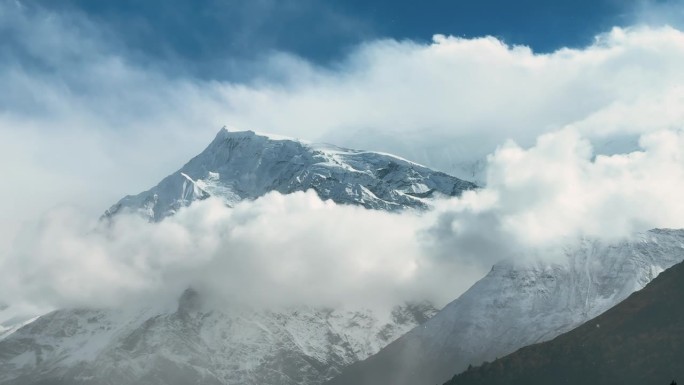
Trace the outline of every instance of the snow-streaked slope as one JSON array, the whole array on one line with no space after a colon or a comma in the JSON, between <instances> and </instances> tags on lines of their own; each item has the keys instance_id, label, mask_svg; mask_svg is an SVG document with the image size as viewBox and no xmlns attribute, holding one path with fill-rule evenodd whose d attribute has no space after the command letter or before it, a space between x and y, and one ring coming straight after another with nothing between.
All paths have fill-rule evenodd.
<instances>
[{"instance_id":1,"label":"snow-streaked slope","mask_svg":"<svg viewBox=\"0 0 684 385\"><path fill-rule=\"evenodd\" d=\"M416 328L365 361L352 365L330 383L337 385L394 384L392 385L442 383L471 364L475 365L500 357L526 345L547 340L572 329L600 314L642 288L662 271L684 260L684 230L652 230L631 240L611 245L589 240L566 251L566 260L562 263L496 264L485 277L423 325Z\"/></svg>"},{"instance_id":2,"label":"snow-streaked slope","mask_svg":"<svg viewBox=\"0 0 684 385\"><path fill-rule=\"evenodd\" d=\"M560 382L567 384L598 385L640 385L654 383L670 383L670 379L684 379L684 366L681 359L684 355L684 292L684 264L680 263L661 273L643 289L633 294L614 307L574 329L552 340L526 347L491 363L463 372L444 385L507 385L511 384L544 385Z\"/></svg>"},{"instance_id":3,"label":"snow-streaked slope","mask_svg":"<svg viewBox=\"0 0 684 385\"><path fill-rule=\"evenodd\" d=\"M0 303L0 341L13 333L20 328L34 321L37 317L35 311L11 306Z\"/></svg>"},{"instance_id":4,"label":"snow-streaked slope","mask_svg":"<svg viewBox=\"0 0 684 385\"><path fill-rule=\"evenodd\" d=\"M150 384L271 384L276 385L319 384L339 373L343 367L368 356L434 314L436 310L429 306L407 305L394 308L392 312L381 317L368 310L351 311L304 307L279 311L256 310L240 306L226 307L221 310L202 304L198 294L188 289L174 309L61 310L51 313L26 326L0 342L0 384Z\"/></svg>"},{"instance_id":5,"label":"snow-streaked slope","mask_svg":"<svg viewBox=\"0 0 684 385\"><path fill-rule=\"evenodd\" d=\"M266 311L225 304L195 306L196 295L188 290L177 306L146 306L113 310L93 309L60 310L46 315L12 333L9 329L0 343L0 384L32 384L36 383L93 384L319 384L333 377L345 366L369 356L434 314L436 310L428 304L398 306L384 314L361 308L331 309L304 307ZM427 207L430 197L437 195L457 195L474 185L390 155L343 149L328 145L313 145L294 140L222 129L206 150L147 192L124 198L106 213L110 216L122 211L139 212L153 221L159 221L193 202L211 196L220 197L229 205L274 191L285 193L314 189L320 197L344 204L360 205L370 209L389 210Z\"/></svg>"},{"instance_id":6,"label":"snow-streaked slope","mask_svg":"<svg viewBox=\"0 0 684 385\"><path fill-rule=\"evenodd\" d=\"M224 128L204 151L150 190L134 196L127 196L110 208L105 215L112 215L123 210L138 212L156 222L194 201L216 196L224 199L229 206L245 199L254 199L274 190L285 194L314 189L323 200L331 199L337 203L360 205L370 209L392 210L427 207L427 198L440 194L450 196L459 195L462 191L475 188L473 184L388 154L339 148L331 145L311 144L296 140L257 134L251 131L231 132Z\"/></svg>"},{"instance_id":7,"label":"snow-streaked slope","mask_svg":"<svg viewBox=\"0 0 684 385\"><path fill-rule=\"evenodd\" d=\"M0 341L9 336L24 326L29 324L36 320L39 317L35 317L24 320L18 321L10 320L0 325Z\"/></svg>"}]
</instances>

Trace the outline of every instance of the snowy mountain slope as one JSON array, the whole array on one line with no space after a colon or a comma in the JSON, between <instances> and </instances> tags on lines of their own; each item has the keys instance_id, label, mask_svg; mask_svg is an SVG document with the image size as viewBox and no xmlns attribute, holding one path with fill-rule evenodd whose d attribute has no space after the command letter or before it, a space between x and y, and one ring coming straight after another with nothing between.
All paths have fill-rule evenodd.
<instances>
[{"instance_id":1,"label":"snowy mountain slope","mask_svg":"<svg viewBox=\"0 0 684 385\"><path fill-rule=\"evenodd\" d=\"M680 263L666 270L645 287L599 316L588 321L581 326L550 341L525 347L503 358L482 366L468 370L456 376L444 385L506 385L510 384L543 385L559 382L571 384L596 385L639 385L653 383L669 384L671 380L684 378L684 367L681 360L684 352L684 309L681 305L684 301L684 264Z\"/></svg>"},{"instance_id":2,"label":"snowy mountain slope","mask_svg":"<svg viewBox=\"0 0 684 385\"><path fill-rule=\"evenodd\" d=\"M465 370L469 364L475 365L503 356L529 344L547 340L572 329L600 314L642 288L662 271L684 260L684 230L652 230L631 240L612 245L586 241L574 248L566 250L567 261L558 264L543 263L516 265L505 263L495 265L489 274L424 324L414 329L367 360L352 365L330 383L336 385L391 384L395 385L443 383L456 373Z\"/></svg>"},{"instance_id":3,"label":"snowy mountain slope","mask_svg":"<svg viewBox=\"0 0 684 385\"><path fill-rule=\"evenodd\" d=\"M122 210L130 210L138 212L154 221L158 221L195 201L211 196L221 197L229 206L245 199L254 199L273 190L284 194L314 189L323 200L329 199L341 204L356 204L371 209L392 210L427 207L427 198L440 194L451 196L459 195L462 191L475 188L473 184L388 154L339 148L331 145L311 144L295 140L257 134L251 131L233 132L223 128L207 148L180 169L163 180L154 188L134 196L127 196L110 208L104 215L112 215Z\"/></svg>"},{"instance_id":4,"label":"snowy mountain slope","mask_svg":"<svg viewBox=\"0 0 684 385\"><path fill-rule=\"evenodd\" d=\"M544 340L569 329L605 309L647 283L657 273L684 258L681 232L653 231L634 241L612 246L588 242L568 252L568 264L496 265L491 273L435 317L368 360L345 370L346 366L369 356L435 312L428 306L399 309L392 316L361 309L325 309L299 308L267 312L237 307L196 308L187 295L173 308L98 310L63 310L40 318L0 341L0 384L65 383L138 384L196 383L205 384L319 384L342 371L346 372L333 383L359 384L370 383L427 383L445 380L468 364L500 356L530 342ZM197 200L212 195L222 197L228 205L275 190L285 193L313 188L323 198L346 204L357 204L371 209L392 210L427 207L432 194L456 195L473 185L390 155L341 149L244 132L238 133L222 130L206 150L152 189L136 196L126 197L108 211L108 216L127 210L139 212L156 222Z\"/></svg>"},{"instance_id":5,"label":"snowy mountain slope","mask_svg":"<svg viewBox=\"0 0 684 385\"><path fill-rule=\"evenodd\" d=\"M0 341L9 336L22 327L36 320L37 316L26 320L18 321L11 320L7 322L0 325Z\"/></svg>"},{"instance_id":6,"label":"snowy mountain slope","mask_svg":"<svg viewBox=\"0 0 684 385\"><path fill-rule=\"evenodd\" d=\"M235 384L319 384L337 374L345 366L371 355L436 312L430 304L403 305L386 315L364 309L331 309L302 307L267 312L223 304L199 309L188 305L189 297L186 293L179 306L166 307L156 304L136 309L81 309L61 310L44 316L12 333L8 330L0 344L0 384L75 383L137 384L141 382L153 384L182 383ZM322 198L382 210L427 207L429 197L439 194L454 195L474 185L390 155L342 149L327 145L312 145L288 139L269 137L249 132L232 132L222 129L206 150L148 192L124 199L108 211L107 216L127 210L141 213L153 221L158 221L197 200L216 195L231 205L244 199L253 199L273 190L285 193L313 188Z\"/></svg>"},{"instance_id":7,"label":"snowy mountain slope","mask_svg":"<svg viewBox=\"0 0 684 385\"><path fill-rule=\"evenodd\" d=\"M242 307L233 307L219 311L203 305L198 294L189 290L184 293L175 309L101 310L64 310L51 313L26 326L0 342L0 384L160 384L319 384L337 374L346 365L369 356L391 341L434 314L436 310L428 306L408 305L396 308L383 321L368 310L349 311L328 309L300 308L281 311L259 311Z\"/></svg>"}]
</instances>

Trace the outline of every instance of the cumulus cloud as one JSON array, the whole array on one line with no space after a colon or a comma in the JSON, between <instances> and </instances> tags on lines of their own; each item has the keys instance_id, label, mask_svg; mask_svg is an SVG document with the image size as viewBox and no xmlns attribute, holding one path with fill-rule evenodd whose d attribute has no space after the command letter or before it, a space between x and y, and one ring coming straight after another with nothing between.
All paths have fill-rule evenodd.
<instances>
[{"instance_id":1,"label":"cumulus cloud","mask_svg":"<svg viewBox=\"0 0 684 385\"><path fill-rule=\"evenodd\" d=\"M525 149L512 142L502 145L488 160L487 188L467 194L461 199L443 202L437 210L439 217L428 233L438 248L436 255L459 260L465 258L491 264L502 259L520 260L539 259L555 262L563 262L564 253L581 239L599 239L606 242L619 242L637 233L656 228L684 228L684 204L679 197L684 185L684 130L662 130L643 135L639 141L640 149L632 152L609 155L595 155L589 141L572 128L541 135L532 148Z\"/></svg>"},{"instance_id":2,"label":"cumulus cloud","mask_svg":"<svg viewBox=\"0 0 684 385\"><path fill-rule=\"evenodd\" d=\"M442 305L458 296L497 262L533 260L562 263L565 251L583 237L617 243L637 233L658 227L684 228L684 205L679 197L684 185L684 130L662 130L643 135L640 140L641 149L628 153L595 156L589 141L572 128L542 135L529 150L509 141L488 158L487 187L465 193L462 197L439 200L429 212L388 213L321 201L313 191L288 195L273 193L251 202L244 202L231 209L216 198L198 202L159 223L149 223L135 215L122 215L109 222L96 221L73 211L53 210L36 229L29 231L0 269L0 292L11 298L46 306L68 306L119 305L132 299L172 299L187 287L194 287L218 299L267 306L297 305L378 307L427 299Z\"/></svg>"},{"instance_id":3,"label":"cumulus cloud","mask_svg":"<svg viewBox=\"0 0 684 385\"><path fill-rule=\"evenodd\" d=\"M680 100L683 80L680 68L684 59L683 33L668 27L654 29L643 27L628 29L617 28L597 37L594 44L583 49L564 49L548 54L536 54L527 47L506 45L493 37L466 39L436 35L433 43L427 45L389 40L372 42L359 48L335 71L314 70L314 74L303 79L297 76L288 86L272 87L268 84L224 88L234 124L305 137L319 137L343 144L392 152L467 178L471 163L486 156L507 139L514 139L523 146L532 145L539 134L574 124L586 136L600 146L629 134L636 135L660 127L681 124L681 116L670 108ZM291 73L312 73L308 63L294 64ZM287 121L292 127L283 127Z\"/></svg>"},{"instance_id":4,"label":"cumulus cloud","mask_svg":"<svg viewBox=\"0 0 684 385\"><path fill-rule=\"evenodd\" d=\"M275 53L260 65L259 75L240 82L212 81L164 73L129 62L125 48L87 19L38 9L27 10L18 3L1 3L0 22L13 43L0 51L0 135L0 168L6 188L1 189L0 245L4 292L53 305L82 304L177 291L189 284L216 286L228 294L258 297L262 289L280 299L297 298L334 302L339 294L374 292L377 299L392 292L454 297L498 259L533 253L573 237L588 236L615 239L652 227L681 227L681 206L674 196L680 191L684 85L684 33L672 27L616 28L601 35L589 47L538 54L524 46L509 46L494 37L468 39L437 35L431 44L389 40L371 41L356 48L341 62L324 68L286 53ZM398 216L324 204L305 194L285 198L273 195L228 211L210 200L156 226L125 216L106 228L91 221L120 196L147 188L200 151L217 128L223 124L366 149L387 151L463 177L482 179L487 188L443 203L425 216ZM53 211L9 249L20 222L37 217L51 205L75 202L86 208L75 212Z\"/></svg>"},{"instance_id":5,"label":"cumulus cloud","mask_svg":"<svg viewBox=\"0 0 684 385\"><path fill-rule=\"evenodd\" d=\"M136 300L173 300L186 288L193 287L216 299L255 305L382 306L392 306L405 301L431 299L442 303L452 298L450 293L464 291L483 271L480 267L464 268L447 282L433 281L431 271L439 267L423 254L417 230L424 226L429 217L414 213L402 215L322 202L314 191L284 196L274 192L253 202L244 202L231 209L217 198L199 202L160 223L149 223L136 215L121 215L108 222L96 222L73 210L61 209L50 212L37 227L27 232L10 257L0 267L0 293L8 300L52 307L119 305Z\"/></svg>"}]
</instances>

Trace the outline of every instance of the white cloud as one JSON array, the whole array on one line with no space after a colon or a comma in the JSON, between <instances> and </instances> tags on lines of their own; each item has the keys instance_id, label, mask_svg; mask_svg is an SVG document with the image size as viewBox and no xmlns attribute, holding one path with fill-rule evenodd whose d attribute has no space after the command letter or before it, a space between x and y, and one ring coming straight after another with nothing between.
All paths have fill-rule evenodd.
<instances>
[{"instance_id":1,"label":"white cloud","mask_svg":"<svg viewBox=\"0 0 684 385\"><path fill-rule=\"evenodd\" d=\"M571 247L581 238L600 239L607 242L618 242L636 233L656 228L684 228L684 202L679 198L684 185L684 130L663 130L646 134L639 139L641 150L620 154L595 156L589 141L572 128L559 131L542 135L533 147L524 149L512 142L503 145L489 158L486 188L461 199L444 202L438 210L441 217L429 232L442 255L449 253L458 260L464 258L492 263L500 259L539 258L559 262L566 247Z\"/></svg>"},{"instance_id":2,"label":"white cloud","mask_svg":"<svg viewBox=\"0 0 684 385\"><path fill-rule=\"evenodd\" d=\"M684 77L679 69L684 61L684 36L680 31L666 27L653 29L645 28L617 29L596 38L595 45L579 50L563 49L550 54L536 54L525 47L509 47L494 38L467 39L439 36L429 45L388 40L373 42L361 47L335 70L314 70L318 76L299 77L284 86L275 87L270 84L246 86L223 86L233 124L239 127L255 127L262 130L311 138L322 138L366 148L385 150L449 171L458 171L459 164L483 157L506 139L514 139L523 145L531 145L539 134L577 123L583 133L593 140L608 141L606 136L645 132L662 127L682 124L682 116L670 109L680 96ZM292 69L304 68L308 74L312 68L306 63ZM627 108L634 112L627 117L621 113ZM602 127L605 121L610 121L610 127ZM637 114L641 117L636 120L630 118Z\"/></svg>"},{"instance_id":3,"label":"white cloud","mask_svg":"<svg viewBox=\"0 0 684 385\"><path fill-rule=\"evenodd\" d=\"M369 42L357 48L343 61L326 69L280 52L259 65L261 77L237 83L180 78L133 65L126 57L126 49L91 22L75 14L58 14L45 11L25 10L3 3L1 17L13 38L0 66L0 82L6 92L0 98L0 130L3 136L3 148L34 153L18 162L8 157L1 163L20 175L24 169L36 176L26 187L39 192L42 178L56 177L75 182L56 197L58 201L82 199L91 210L99 211L124 194L142 190L196 154L222 124L314 140L323 140L360 148L387 151L465 177L472 176L471 163L482 159L508 138L527 147L542 133L574 123L590 140L615 142L612 136L680 125L683 118L675 107L682 97L684 50L683 33L671 28L616 29L602 36L591 47L539 55L524 47L509 47L494 38L464 39L437 35L432 45L386 40ZM55 192L47 191L37 199L24 200L15 193L5 192L0 201L13 201L17 211L36 216L55 201ZM89 181L99 179L96 187Z\"/></svg>"},{"instance_id":4,"label":"white cloud","mask_svg":"<svg viewBox=\"0 0 684 385\"><path fill-rule=\"evenodd\" d=\"M51 306L118 305L133 299L172 298L190 286L231 302L245 301L250 304L390 306L405 300L431 299L444 303L452 298L450 293L463 291L485 270L480 266L461 270L445 282L432 280L432 271L438 267L424 255L417 230L425 226L430 217L413 214L395 214L323 202L312 192L284 195L272 193L253 202L245 202L231 209L215 198L199 202L160 223L149 223L134 215L122 215L109 222L96 222L76 211L61 209L50 212L37 228L27 233L0 270L0 291L6 300Z\"/></svg>"},{"instance_id":5,"label":"white cloud","mask_svg":"<svg viewBox=\"0 0 684 385\"><path fill-rule=\"evenodd\" d=\"M581 237L616 242L655 227L684 228L684 204L680 197L684 184L684 130L661 130L641 136L639 152L594 157L590 143L572 128L542 135L533 147L524 149L510 141L489 157L487 188L465 193L462 197L438 201L434 209L425 213L388 213L321 201L313 191L284 196L274 192L252 202L243 202L231 210L215 199L199 202L160 223L149 223L134 215L122 215L109 222L99 222L76 211L56 210L48 214L37 228L28 232L0 268L0 292L12 299L45 306L70 306L117 304L135 299L172 298L190 285L230 302L243 301L255 305L388 306L407 300L431 299L441 306L458 296L498 261L541 258L551 262L563 262L563 252Z\"/></svg>"},{"instance_id":6,"label":"white cloud","mask_svg":"<svg viewBox=\"0 0 684 385\"><path fill-rule=\"evenodd\" d=\"M680 0L638 0L633 2L629 21L633 24L652 25L658 26L661 25L672 25L680 27L684 24L684 1Z\"/></svg>"},{"instance_id":7,"label":"white cloud","mask_svg":"<svg viewBox=\"0 0 684 385\"><path fill-rule=\"evenodd\" d=\"M326 69L280 52L261 64L264 76L238 83L180 78L130 64L123 49L86 20L43 11L33 13L2 3L0 21L15 36L0 65L0 134L0 173L6 188L0 189L0 246L6 292L56 305L120 300L122 294L173 291L195 279L253 297L265 285L284 297L334 300L341 291L364 292L373 287L378 299L392 291L454 296L495 260L538 250L576 236L619 238L633 231L662 226L680 227L681 164L684 88L684 33L671 27L613 29L585 48L537 55L526 47L509 47L494 38L464 39L437 35L431 44L377 40L356 48L345 60ZM218 209L208 201L156 227L128 218L107 230L92 224L101 211L123 195L146 189L199 151L223 123L243 128L390 152L463 176L472 171L468 168L511 138L489 158L487 189L443 204L434 212L418 218L327 206L306 195L283 198L274 195L233 211ZM11 253L6 252L20 222L35 219L49 207L66 202L78 203L86 209L75 213L52 212L36 231L26 231L32 242L19 242ZM224 262L238 278L223 283ZM310 298L306 280L324 288ZM296 282L282 275L294 266ZM631 152L638 136L644 151ZM617 155L594 157L593 152L609 152Z\"/></svg>"}]
</instances>

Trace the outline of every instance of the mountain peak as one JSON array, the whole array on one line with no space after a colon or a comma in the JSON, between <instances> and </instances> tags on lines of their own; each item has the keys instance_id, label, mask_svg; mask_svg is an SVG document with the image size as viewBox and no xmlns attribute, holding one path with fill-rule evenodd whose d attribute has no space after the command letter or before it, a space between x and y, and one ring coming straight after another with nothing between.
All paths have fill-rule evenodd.
<instances>
[{"instance_id":1,"label":"mountain peak","mask_svg":"<svg viewBox=\"0 0 684 385\"><path fill-rule=\"evenodd\" d=\"M137 212L154 221L159 221L195 201L214 196L223 199L229 207L245 199L255 199L271 191L287 194L297 191L314 190L322 200L332 200L337 203L359 205L367 208L392 211L407 209L426 209L429 205L428 199L438 195L449 196L459 195L465 190L476 188L473 184L392 155L375 152L346 149L330 145L316 145L296 139L250 131L233 131L224 126L205 150L151 189L138 195L125 197L106 212L104 216L111 216L123 210Z\"/></svg>"},{"instance_id":2,"label":"mountain peak","mask_svg":"<svg viewBox=\"0 0 684 385\"><path fill-rule=\"evenodd\" d=\"M263 140L278 141L288 141L304 143L306 141L286 136L260 132L252 130L236 130L224 125L217 133L212 143L226 141L224 140L247 139L256 139L258 138Z\"/></svg>"},{"instance_id":3,"label":"mountain peak","mask_svg":"<svg viewBox=\"0 0 684 385\"><path fill-rule=\"evenodd\" d=\"M187 313L201 309L201 299L200 295L194 288L190 287L183 292L178 301L178 313Z\"/></svg>"}]
</instances>

